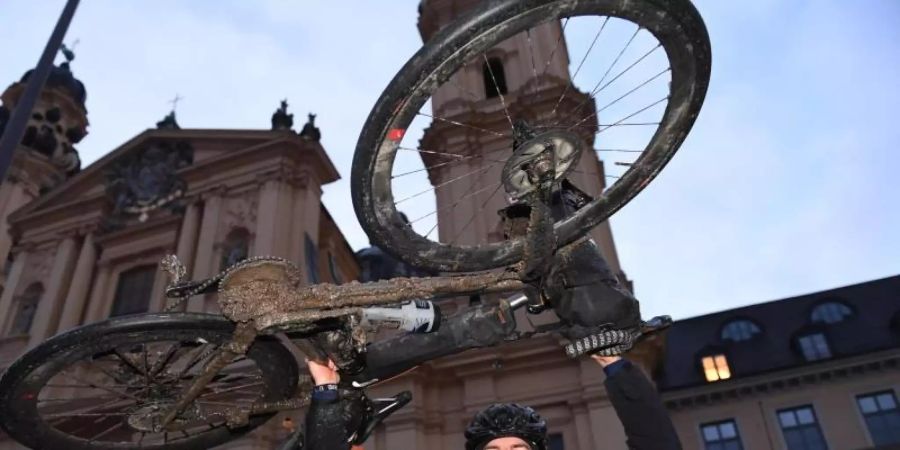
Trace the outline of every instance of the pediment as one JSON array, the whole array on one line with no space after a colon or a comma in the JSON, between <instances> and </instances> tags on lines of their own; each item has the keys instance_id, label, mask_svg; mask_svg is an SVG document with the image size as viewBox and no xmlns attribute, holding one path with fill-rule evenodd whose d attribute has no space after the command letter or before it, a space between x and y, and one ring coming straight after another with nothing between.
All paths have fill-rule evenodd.
<instances>
[{"instance_id":1,"label":"pediment","mask_svg":"<svg viewBox=\"0 0 900 450\"><path fill-rule=\"evenodd\" d=\"M149 129L134 137L33 202L18 210L10 216L10 223L22 222L37 216L64 212L68 215L75 214L108 213L117 209L131 208L130 212L135 213L135 207L156 201L155 196L174 194L177 189L184 191L187 186L173 186L179 182L170 176L189 166L203 163L208 160L217 160L228 153L270 141L282 134L266 130L197 130L187 129L171 130Z\"/></svg>"}]
</instances>

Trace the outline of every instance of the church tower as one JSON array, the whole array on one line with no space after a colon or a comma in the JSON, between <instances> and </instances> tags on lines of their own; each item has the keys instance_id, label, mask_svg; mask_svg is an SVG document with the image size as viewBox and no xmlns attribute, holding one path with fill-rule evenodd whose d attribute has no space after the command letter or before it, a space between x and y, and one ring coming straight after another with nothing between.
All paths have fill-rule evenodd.
<instances>
[{"instance_id":1,"label":"church tower","mask_svg":"<svg viewBox=\"0 0 900 450\"><path fill-rule=\"evenodd\" d=\"M8 270L8 256L14 239L9 232L8 216L14 211L55 187L80 170L80 159L74 145L82 140L87 133L88 119L85 105L86 93L84 85L71 73L70 64L75 55L65 48L66 61L53 68L37 101L30 117L22 140L16 151L7 177L0 186L0 263ZM19 81L12 84L0 96L0 134L2 134L13 110L21 99L33 70L28 70Z\"/></svg>"},{"instance_id":2,"label":"church tower","mask_svg":"<svg viewBox=\"0 0 900 450\"><path fill-rule=\"evenodd\" d=\"M572 84L569 71L569 59L563 28L559 21L551 21L526 32L513 36L479 57L470 61L447 82L435 91L431 100L433 120L424 133L419 148L466 156L467 164L442 164L437 153L420 152L432 184L435 188L439 241L478 244L502 239L499 216L494 213L507 205L503 195L493 194L490 185L500 180L503 161L511 154L512 144L510 137L497 137L510 132L510 121L523 120L531 126L551 124L594 102L591 98ZM423 0L420 4L418 27L425 43L441 28L478 4L480 0ZM594 151L585 151L568 180L593 197L598 197L606 186L603 163ZM623 282L628 282L619 262L608 222L604 222L591 232L614 271ZM593 148L598 119L595 114L577 130L589 149ZM465 176L471 183L446 182ZM457 126L457 124L476 124L478 128Z\"/></svg>"}]
</instances>

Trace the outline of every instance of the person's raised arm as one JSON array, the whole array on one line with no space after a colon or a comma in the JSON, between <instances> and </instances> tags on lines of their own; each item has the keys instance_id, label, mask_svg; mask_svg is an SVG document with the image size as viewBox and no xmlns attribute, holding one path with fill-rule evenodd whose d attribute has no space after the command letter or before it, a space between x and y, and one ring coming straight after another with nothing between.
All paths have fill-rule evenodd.
<instances>
[{"instance_id":1,"label":"person's raised arm","mask_svg":"<svg viewBox=\"0 0 900 450\"><path fill-rule=\"evenodd\" d=\"M656 390L639 368L619 356L592 356L602 366L606 376L605 385L611 402L624 428L629 448L637 450L678 450L682 448L674 427Z\"/></svg>"},{"instance_id":2,"label":"person's raised arm","mask_svg":"<svg viewBox=\"0 0 900 450\"><path fill-rule=\"evenodd\" d=\"M347 434L348 426L338 388L338 384L340 380L336 366L330 361L326 364L322 364L312 361L307 361L309 371L315 383L315 387L311 396L311 403L306 418L305 450L345 450L350 449Z\"/></svg>"}]
</instances>

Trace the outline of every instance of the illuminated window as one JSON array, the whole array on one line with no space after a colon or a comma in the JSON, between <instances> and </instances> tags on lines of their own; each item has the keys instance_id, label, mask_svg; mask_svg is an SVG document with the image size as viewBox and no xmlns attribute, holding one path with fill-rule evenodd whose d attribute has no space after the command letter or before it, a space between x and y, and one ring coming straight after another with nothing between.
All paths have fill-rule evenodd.
<instances>
[{"instance_id":1,"label":"illuminated window","mask_svg":"<svg viewBox=\"0 0 900 450\"><path fill-rule=\"evenodd\" d=\"M811 317L811 321L815 322L831 324L840 322L853 315L852 310L846 305L841 302L831 302L823 303L817 306L812 310Z\"/></svg>"},{"instance_id":2,"label":"illuminated window","mask_svg":"<svg viewBox=\"0 0 900 450\"><path fill-rule=\"evenodd\" d=\"M729 340L734 342L745 341L750 339L757 334L761 332L760 328L752 321L744 319L740 319L729 322L722 328L721 337L722 340Z\"/></svg>"},{"instance_id":3,"label":"illuminated window","mask_svg":"<svg viewBox=\"0 0 900 450\"><path fill-rule=\"evenodd\" d=\"M720 354L718 355L704 356L701 361L704 373L707 381L711 382L729 379L731 376L731 371L728 365L725 355Z\"/></svg>"},{"instance_id":4,"label":"illuminated window","mask_svg":"<svg viewBox=\"0 0 900 450\"><path fill-rule=\"evenodd\" d=\"M875 446L885 446L900 443L900 410L898 406L896 396L892 390L884 391L861 395L857 397L857 402Z\"/></svg>"},{"instance_id":5,"label":"illuminated window","mask_svg":"<svg viewBox=\"0 0 900 450\"><path fill-rule=\"evenodd\" d=\"M801 351L804 357L807 361L813 361L830 358L832 355L825 337L822 333L815 333L798 337L798 343Z\"/></svg>"},{"instance_id":6,"label":"illuminated window","mask_svg":"<svg viewBox=\"0 0 900 450\"><path fill-rule=\"evenodd\" d=\"M704 424L700 426L706 450L743 450L737 426L734 420L730 419L721 422Z\"/></svg>"}]
</instances>

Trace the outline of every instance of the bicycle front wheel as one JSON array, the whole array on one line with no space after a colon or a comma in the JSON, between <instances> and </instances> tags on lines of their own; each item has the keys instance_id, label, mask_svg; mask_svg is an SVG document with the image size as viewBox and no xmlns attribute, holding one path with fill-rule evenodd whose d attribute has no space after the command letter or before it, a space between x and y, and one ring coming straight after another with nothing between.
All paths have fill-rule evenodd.
<instances>
[{"instance_id":1,"label":"bicycle front wheel","mask_svg":"<svg viewBox=\"0 0 900 450\"><path fill-rule=\"evenodd\" d=\"M696 119L707 90L711 60L709 37L699 13L688 0L503 0L484 2L473 12L439 30L400 70L375 104L358 141L352 167L352 193L355 212L373 243L414 266L439 271L479 271L515 263L522 255L523 239L504 240L493 212L507 205L516 166L509 161L528 153L529 139L557 140L573 148L585 149L559 173L576 183L595 185L594 200L554 224L561 245L572 242L619 210L651 182L679 148ZM517 73L504 74L504 62ZM411 179L424 180L417 186Z\"/></svg>"},{"instance_id":2,"label":"bicycle front wheel","mask_svg":"<svg viewBox=\"0 0 900 450\"><path fill-rule=\"evenodd\" d=\"M224 367L197 399L162 430L157 427L167 409L174 405L220 346L229 342L235 325L222 317L207 314L163 313L119 317L78 328L50 339L21 357L0 377L0 424L9 435L31 448L78 450L197 450L210 448L239 437L265 422L272 414L252 416L244 428L228 428L225 418L226 411L260 402L289 399L296 389L298 370L291 353L274 339L257 339L245 356Z\"/></svg>"}]
</instances>

